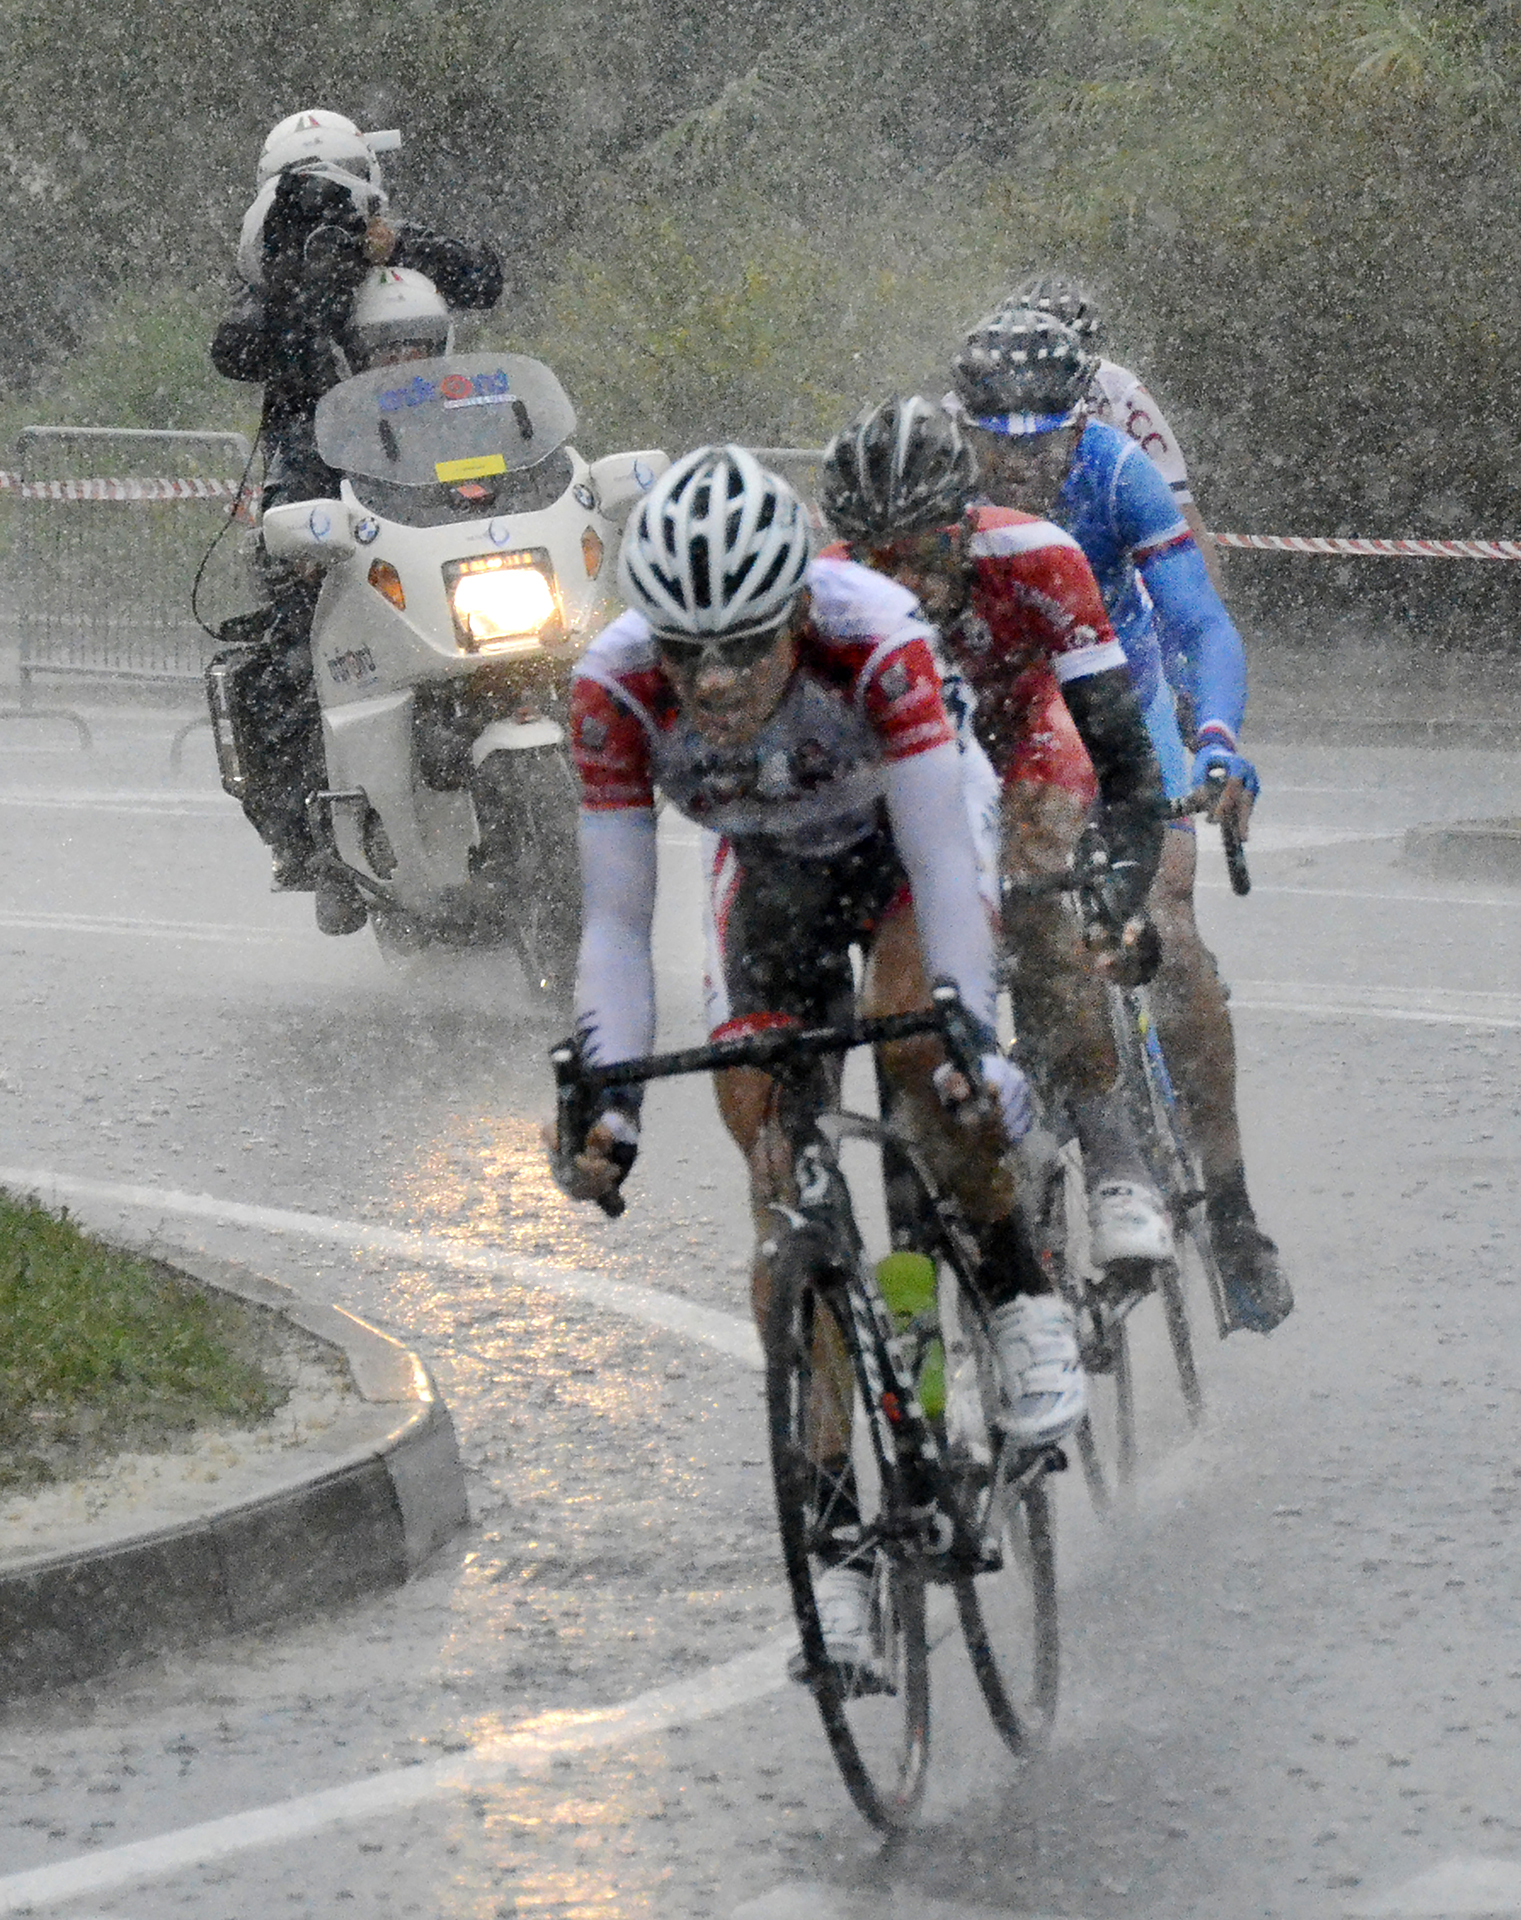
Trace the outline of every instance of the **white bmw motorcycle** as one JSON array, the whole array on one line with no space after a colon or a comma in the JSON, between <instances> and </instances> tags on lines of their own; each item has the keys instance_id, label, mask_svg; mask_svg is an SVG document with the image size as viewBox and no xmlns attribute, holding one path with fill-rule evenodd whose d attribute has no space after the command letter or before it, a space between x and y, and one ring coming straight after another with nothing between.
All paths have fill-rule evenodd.
<instances>
[{"instance_id":1,"label":"white bmw motorcycle","mask_svg":"<svg viewBox=\"0 0 1521 1920\"><path fill-rule=\"evenodd\" d=\"M325 571L310 642L323 726L329 785L307 803L320 859L339 862L363 896L381 950L393 958L430 946L513 946L534 993L559 1008L571 986L579 939L577 797L566 732L568 679L576 656L610 615L619 529L630 507L670 462L662 451L610 455L589 466L567 443L576 415L556 376L540 361L490 352L383 367L344 382L322 398L314 422L321 458L344 475L340 497L273 507L262 520L270 555L319 564Z\"/></svg>"}]
</instances>

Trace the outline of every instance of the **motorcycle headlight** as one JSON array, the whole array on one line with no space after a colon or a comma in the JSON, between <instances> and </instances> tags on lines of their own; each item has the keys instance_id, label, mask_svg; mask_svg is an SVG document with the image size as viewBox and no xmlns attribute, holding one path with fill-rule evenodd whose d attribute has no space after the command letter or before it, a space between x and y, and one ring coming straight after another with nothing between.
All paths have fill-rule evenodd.
<instances>
[{"instance_id":1,"label":"motorcycle headlight","mask_svg":"<svg viewBox=\"0 0 1521 1920\"><path fill-rule=\"evenodd\" d=\"M529 549L451 562L442 569L459 645L466 651L497 657L534 652L564 639L563 621L552 562L547 549Z\"/></svg>"}]
</instances>

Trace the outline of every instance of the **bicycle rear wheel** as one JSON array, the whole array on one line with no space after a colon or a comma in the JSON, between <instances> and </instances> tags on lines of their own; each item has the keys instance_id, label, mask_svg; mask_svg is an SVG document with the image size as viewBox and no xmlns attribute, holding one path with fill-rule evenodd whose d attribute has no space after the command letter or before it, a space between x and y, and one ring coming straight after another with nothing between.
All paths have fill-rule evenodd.
<instances>
[{"instance_id":1,"label":"bicycle rear wheel","mask_svg":"<svg viewBox=\"0 0 1521 1920\"><path fill-rule=\"evenodd\" d=\"M882 1474L866 1443L866 1421L855 1386L851 1342L832 1293L817 1284L800 1246L805 1234L774 1260L767 1344L767 1381L774 1481L783 1554L800 1635L803 1667L846 1787L863 1816L882 1831L894 1832L910 1824L924 1792L929 1751L929 1678L923 1577L913 1565L882 1547L878 1535L884 1502ZM852 1676L827 1661L820 1624L817 1585L825 1566L820 1550L833 1562L859 1567L871 1581L872 1655L869 1671Z\"/></svg>"},{"instance_id":2,"label":"bicycle rear wheel","mask_svg":"<svg viewBox=\"0 0 1521 1920\"><path fill-rule=\"evenodd\" d=\"M1038 1748L1048 1736L1057 1708L1060 1652L1052 1506L1047 1485L1052 1456L1021 1454L1008 1447L996 1433L993 1410L1000 1404L1000 1374L981 1308L942 1269L941 1314L947 1357L946 1434L950 1458L959 1475L963 1513L978 1531L994 1564L985 1572L957 1579L954 1590L961 1628L975 1676L996 1729L1010 1749L1021 1754Z\"/></svg>"}]
</instances>

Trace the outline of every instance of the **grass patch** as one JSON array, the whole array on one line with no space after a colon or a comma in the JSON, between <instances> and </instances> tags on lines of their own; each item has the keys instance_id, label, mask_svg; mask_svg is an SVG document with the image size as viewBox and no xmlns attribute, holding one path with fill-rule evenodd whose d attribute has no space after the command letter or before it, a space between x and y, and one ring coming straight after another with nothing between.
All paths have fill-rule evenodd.
<instances>
[{"instance_id":1,"label":"grass patch","mask_svg":"<svg viewBox=\"0 0 1521 1920\"><path fill-rule=\"evenodd\" d=\"M273 1414L288 1393L265 1369L276 1353L252 1312L182 1284L159 1263L123 1253L81 1232L68 1217L0 1192L0 1491L22 1489L78 1473L100 1457L125 1450L167 1448L178 1435L203 1426L251 1426Z\"/></svg>"}]
</instances>

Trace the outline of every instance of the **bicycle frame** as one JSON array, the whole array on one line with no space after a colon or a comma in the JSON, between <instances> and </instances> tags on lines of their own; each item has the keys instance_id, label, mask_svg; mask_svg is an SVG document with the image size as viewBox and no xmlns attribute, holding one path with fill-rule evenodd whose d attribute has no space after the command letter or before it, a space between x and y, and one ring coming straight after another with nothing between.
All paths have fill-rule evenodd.
<instances>
[{"instance_id":1,"label":"bicycle frame","mask_svg":"<svg viewBox=\"0 0 1521 1920\"><path fill-rule=\"evenodd\" d=\"M980 1554L980 1526L954 1502L949 1513L938 1491L951 1483L945 1444L920 1404L907 1337L897 1331L864 1253L838 1160L838 1141L851 1136L882 1144L890 1138L911 1164L929 1203L940 1240L964 1290L972 1292L976 1242L955 1200L934 1179L917 1147L868 1115L815 1111L794 1116L789 1129L797 1204L773 1209L794 1234L814 1228L825 1236L829 1265L845 1290L854 1333L852 1362L884 1485L909 1490L909 1499L882 1542L892 1551L912 1550L930 1578L961 1578ZM794 1082L806 1063L868 1045L931 1033L940 1035L954 1064L976 1087L980 1041L954 987L942 982L933 989L931 1010L857 1019L815 1029L773 1029L647 1058L603 1065L585 1060L578 1040L564 1042L550 1054L556 1073L561 1157L572 1160L592 1121L598 1091L682 1075L751 1066ZM1000 1439L995 1449L988 1504L998 1487L1004 1449ZM1028 1457L1030 1472L1045 1471L1051 1448ZM621 1195L612 1195L600 1204L614 1218L625 1210Z\"/></svg>"}]
</instances>

